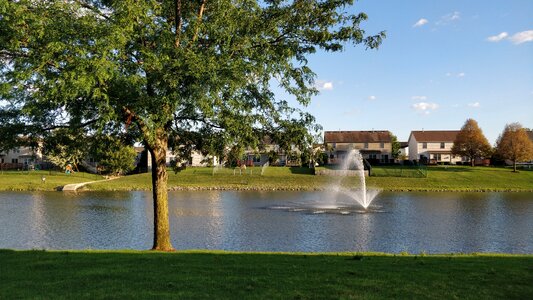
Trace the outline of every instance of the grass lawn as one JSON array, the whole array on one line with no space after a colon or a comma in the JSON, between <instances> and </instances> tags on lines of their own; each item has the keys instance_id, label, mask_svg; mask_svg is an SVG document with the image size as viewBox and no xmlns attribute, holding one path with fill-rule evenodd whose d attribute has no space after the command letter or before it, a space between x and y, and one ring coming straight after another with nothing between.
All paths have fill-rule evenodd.
<instances>
[{"instance_id":1,"label":"grass lawn","mask_svg":"<svg viewBox=\"0 0 533 300\"><path fill-rule=\"evenodd\" d=\"M391 190L395 191L402 190L424 190L463 191L533 191L533 170L526 170L515 173L509 168L489 167L449 166L432 166L427 168L427 178L381 177L370 177L367 181L369 186L376 186L386 190Z\"/></svg>"},{"instance_id":2,"label":"grass lawn","mask_svg":"<svg viewBox=\"0 0 533 300\"><path fill-rule=\"evenodd\" d=\"M8 191L50 191L55 190L67 184L91 181L102 179L102 176L82 172L78 172L71 174L66 174L62 172L52 171L2 171L0 174L0 190ZM45 182L41 181L43 176L45 177Z\"/></svg>"},{"instance_id":3,"label":"grass lawn","mask_svg":"<svg viewBox=\"0 0 533 300\"><path fill-rule=\"evenodd\" d=\"M381 177L386 174L393 174L398 172L396 167L375 167L374 171L379 177L367 177L367 186L390 191L533 191L533 170L514 173L507 168L456 166L432 166L427 168L427 177L416 178L412 177ZM240 175L238 170L227 168L220 169L213 173L213 168L189 168L177 174L169 170L168 188L173 189L252 189L275 190L314 190L327 189L332 182L340 181L345 187L356 188L358 181L352 177L343 179L338 177L312 175L309 168L267 167L261 175L261 167L247 168L244 174ZM99 176L85 173L77 173L69 175L44 171L34 171L30 172L8 172L0 173L0 190L54 190L58 187L66 184L92 181L103 178ZM115 180L87 185L82 189L89 190L151 190L151 173L126 176ZM46 176L46 183L41 183L41 175Z\"/></svg>"},{"instance_id":4,"label":"grass lawn","mask_svg":"<svg viewBox=\"0 0 533 300\"><path fill-rule=\"evenodd\" d=\"M514 174L510 169L489 167L447 166L434 166L427 169L427 177L419 178L397 177L367 177L367 186L392 191L514 191L533 191L533 171L522 171ZM169 171L169 188L207 188L242 189L301 189L306 190L325 189L333 182L340 179L327 176L313 176L308 168L268 167L262 176L260 167L247 169L245 174L239 175L238 170L234 176L233 169L222 169L213 174L213 168L189 168L177 174ZM140 174L125 177L113 181L93 184L85 187L90 190L151 190L151 183L150 174ZM341 182L348 187L356 187L357 181L352 178L346 178ZM379 168L375 168L378 173Z\"/></svg>"},{"instance_id":5,"label":"grass lawn","mask_svg":"<svg viewBox=\"0 0 533 300\"><path fill-rule=\"evenodd\" d=\"M276 254L261 253L191 252L162 253L137 251L87 251L60 252L0 250L0 299L38 298L55 299L65 298L74 299L84 298L89 299L107 298L128 299L134 298L235 299L364 299L414 298L435 299L533 299L533 256L517 255L388 256L372 254Z\"/></svg>"}]
</instances>

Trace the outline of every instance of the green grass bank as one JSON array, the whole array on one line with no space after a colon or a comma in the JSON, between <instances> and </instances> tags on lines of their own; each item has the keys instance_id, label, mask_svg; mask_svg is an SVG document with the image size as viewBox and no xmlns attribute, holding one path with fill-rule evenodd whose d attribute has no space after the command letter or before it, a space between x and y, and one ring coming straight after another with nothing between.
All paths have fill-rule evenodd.
<instances>
[{"instance_id":1,"label":"green grass bank","mask_svg":"<svg viewBox=\"0 0 533 300\"><path fill-rule=\"evenodd\" d=\"M240 175L232 169L221 169L214 173L212 168L189 168L182 172L175 174L169 171L169 189L245 189L276 190L317 190L326 189L330 184L339 181L346 187L357 188L357 181L353 178L342 178L331 176L317 176L311 174L310 169L304 168L272 167L266 168L261 176L261 168L247 168L246 174ZM367 186L389 191L533 191L533 171L522 171L514 174L510 169L489 167L447 166L435 166L427 168L427 177L418 178L412 177L367 177ZM92 184L85 187L89 190L151 190L151 183L150 174L140 174L125 177L112 181ZM382 172L388 167L375 168L376 173Z\"/></svg>"},{"instance_id":2,"label":"green grass bank","mask_svg":"<svg viewBox=\"0 0 533 300\"><path fill-rule=\"evenodd\" d=\"M388 176L388 174L403 174L393 167L374 167L374 173L379 176L367 177L367 186L373 188L389 191L533 191L533 170L525 170L514 174L509 168L456 166L434 166L428 167L424 177L407 177ZM189 168L177 174L169 170L168 188L172 190L191 189L266 190L320 190L325 189L334 182L341 182L345 187L356 188L357 181L352 178L343 178L331 176L318 176L312 174L309 168L268 167L264 171L259 167L247 169L243 174L239 174L239 170L224 168L215 171L211 168ZM25 173L17 172L5 172L0 175L0 190L54 190L66 184L97 180L103 178L92 174L78 173L70 175L59 173L50 174L42 171ZM112 181L96 183L85 186L82 190L99 191L151 190L151 174L146 173L126 176ZM41 179L42 175L46 176L46 182L42 184Z\"/></svg>"},{"instance_id":3,"label":"green grass bank","mask_svg":"<svg viewBox=\"0 0 533 300\"><path fill-rule=\"evenodd\" d=\"M345 253L337 254L232 253L224 252L188 252L162 253L143 251L22 251L0 250L0 299L34 298L39 299L145 299L165 299L169 298L190 299L397 299L533 299L533 255L442 255L414 256Z\"/></svg>"}]
</instances>

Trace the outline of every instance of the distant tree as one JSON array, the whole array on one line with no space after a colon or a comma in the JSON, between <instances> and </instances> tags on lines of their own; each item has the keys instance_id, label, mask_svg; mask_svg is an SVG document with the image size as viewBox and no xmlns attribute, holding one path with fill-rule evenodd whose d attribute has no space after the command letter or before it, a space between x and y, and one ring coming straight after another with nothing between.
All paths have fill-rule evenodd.
<instances>
[{"instance_id":1,"label":"distant tree","mask_svg":"<svg viewBox=\"0 0 533 300\"><path fill-rule=\"evenodd\" d=\"M507 124L502 134L498 138L496 147L497 153L504 158L513 161L513 171L516 172L516 163L523 161L533 160L533 142L529 138L525 129L521 125L520 123L510 123L512 124Z\"/></svg>"},{"instance_id":2,"label":"distant tree","mask_svg":"<svg viewBox=\"0 0 533 300\"><path fill-rule=\"evenodd\" d=\"M391 155L393 159L398 159L400 156L400 152L401 146L400 142L398 142L397 138L395 135L391 134L391 136L392 150Z\"/></svg>"},{"instance_id":3,"label":"distant tree","mask_svg":"<svg viewBox=\"0 0 533 300\"><path fill-rule=\"evenodd\" d=\"M104 168L105 172L116 174L126 174L135 168L135 161L136 153L133 146L127 144L123 141L112 136L100 136L90 139L91 145L91 156L97 161L99 166Z\"/></svg>"},{"instance_id":4,"label":"distant tree","mask_svg":"<svg viewBox=\"0 0 533 300\"><path fill-rule=\"evenodd\" d=\"M82 133L73 131L65 128L57 129L50 133L43 141L43 154L47 160L56 166L64 170L69 163L78 171L78 166L82 160L86 158L89 150L86 142L83 141L87 139Z\"/></svg>"},{"instance_id":5,"label":"distant tree","mask_svg":"<svg viewBox=\"0 0 533 300\"><path fill-rule=\"evenodd\" d=\"M472 168L474 166L476 158L481 158L489 156L491 153L491 147L488 141L484 135L478 124L475 120L471 119L467 119L465 123L457 135L451 150L453 155L458 155L468 157L471 163Z\"/></svg>"},{"instance_id":6,"label":"distant tree","mask_svg":"<svg viewBox=\"0 0 533 300\"><path fill-rule=\"evenodd\" d=\"M0 127L7 125L9 136L30 135L38 140L48 129L63 127L93 131L106 127L135 130L152 157L152 180L154 215L154 250L172 250L168 206L166 157L169 140L186 131L215 131L228 138L227 145L257 146L265 131L272 132L288 130L292 133L300 132L294 126L313 126L314 117L282 98L277 98L274 89L275 85L292 96L301 107L306 106L318 91L314 86L315 75L308 64L308 57L318 51L340 52L349 44L360 44L372 49L379 46L386 33L370 36L359 26L368 16L363 13L353 13L353 0L240 0L194 1L172 0L134 1L88 0L9 1L1 0L0 5L0 98L10 105L0 104Z\"/></svg>"}]
</instances>

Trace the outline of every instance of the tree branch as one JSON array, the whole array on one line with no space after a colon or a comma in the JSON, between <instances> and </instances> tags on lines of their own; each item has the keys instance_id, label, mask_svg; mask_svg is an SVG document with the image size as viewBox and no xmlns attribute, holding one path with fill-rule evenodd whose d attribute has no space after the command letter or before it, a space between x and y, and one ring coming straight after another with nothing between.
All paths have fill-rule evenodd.
<instances>
[{"instance_id":1,"label":"tree branch","mask_svg":"<svg viewBox=\"0 0 533 300\"><path fill-rule=\"evenodd\" d=\"M55 125L43 128L41 128L41 131L48 131L56 129L65 128L82 128L90 125L95 123L99 120L98 118L80 124L80 125L72 127L74 126L67 124Z\"/></svg>"},{"instance_id":2,"label":"tree branch","mask_svg":"<svg viewBox=\"0 0 533 300\"><path fill-rule=\"evenodd\" d=\"M181 0L175 0L175 37L176 35L175 42L175 47L178 48L180 43L180 39L183 22L182 18L181 5Z\"/></svg>"},{"instance_id":3,"label":"tree branch","mask_svg":"<svg viewBox=\"0 0 533 300\"><path fill-rule=\"evenodd\" d=\"M202 0L198 13L198 21L196 25L195 32L195 33L192 40L193 44L197 40L199 32L199 27L201 23L207 0Z\"/></svg>"}]
</instances>

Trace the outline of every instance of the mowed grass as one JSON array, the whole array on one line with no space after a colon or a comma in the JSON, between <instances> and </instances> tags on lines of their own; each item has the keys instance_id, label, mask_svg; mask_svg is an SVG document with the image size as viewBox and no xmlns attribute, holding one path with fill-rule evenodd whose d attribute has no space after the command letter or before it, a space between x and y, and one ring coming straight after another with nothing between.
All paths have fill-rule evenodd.
<instances>
[{"instance_id":1,"label":"mowed grass","mask_svg":"<svg viewBox=\"0 0 533 300\"><path fill-rule=\"evenodd\" d=\"M328 176L313 176L309 168L268 167L261 176L261 167L247 169L241 176L238 170L224 168L213 173L213 168L189 168L176 174L169 170L169 189L248 189L281 190L317 190L326 189L333 183L339 181L347 188L357 188L358 181L353 178L347 178L341 179ZM514 174L509 168L481 167L457 166L433 166L427 168L427 177L419 178L393 177L368 177L366 186L391 191L533 191L533 171L522 171ZM139 174L125 177L116 180L88 185L85 189L92 190L151 190L151 174ZM379 173L379 168L388 168L386 167L375 167Z\"/></svg>"},{"instance_id":2,"label":"mowed grass","mask_svg":"<svg viewBox=\"0 0 533 300\"><path fill-rule=\"evenodd\" d=\"M102 176L81 172L77 172L70 174L66 174L62 172L52 171L4 171L0 173L0 191L49 191L56 190L67 184L84 182L98 180L102 179ZM43 176L46 180L42 180Z\"/></svg>"},{"instance_id":3,"label":"mowed grass","mask_svg":"<svg viewBox=\"0 0 533 300\"><path fill-rule=\"evenodd\" d=\"M533 299L533 255L500 255L397 256L370 254L289 254L206 252L187 252L163 253L140 251L57 252L0 250L0 299L36 298L41 299L145 299L342 299L388 299L392 298L415 299Z\"/></svg>"},{"instance_id":4,"label":"mowed grass","mask_svg":"<svg viewBox=\"0 0 533 300\"><path fill-rule=\"evenodd\" d=\"M514 174L510 168L486 167L452 166L432 166L427 168L427 178L381 177L371 177L367 179L367 185L371 186L375 186L385 190L398 191L533 191L533 170L523 171Z\"/></svg>"},{"instance_id":5,"label":"mowed grass","mask_svg":"<svg viewBox=\"0 0 533 300\"><path fill-rule=\"evenodd\" d=\"M358 188L358 181L352 177L344 178L328 176L314 176L309 168L269 167L263 170L259 167L248 168L240 174L238 169L222 168L213 172L213 168L192 167L176 174L169 169L168 189L205 189L254 190L321 190L328 189L334 183L340 182L345 188ZM367 187L390 191L533 191L533 170L525 170L515 173L508 168L456 166L432 166L427 168L427 177L416 178L402 177L367 177ZM30 172L8 172L0 173L0 190L26 190L30 191L43 190L51 191L70 183L77 183L98 180L104 178L93 174L77 173L69 175L62 173L50 173L46 171L34 171ZM140 190L151 190L151 173L145 173L126 176L112 181L104 181L84 186L83 190L106 191L117 190L121 191ZM374 172L381 174L392 174L397 173L397 167L374 167ZM46 181L42 184L40 176L46 176Z\"/></svg>"},{"instance_id":6,"label":"mowed grass","mask_svg":"<svg viewBox=\"0 0 533 300\"><path fill-rule=\"evenodd\" d=\"M192 167L176 173L169 169L169 174L168 187L171 189L207 189L211 188L224 189L257 189L266 190L270 189L291 190L306 190L321 189L327 186L332 179L324 176L314 176L309 168L269 167L265 169L261 176L262 167L250 167L240 173L239 169L227 168L221 168L213 172L214 168L200 167ZM128 176L108 182L97 183L86 186L86 189L93 190L151 190L151 173L140 174Z\"/></svg>"}]
</instances>

